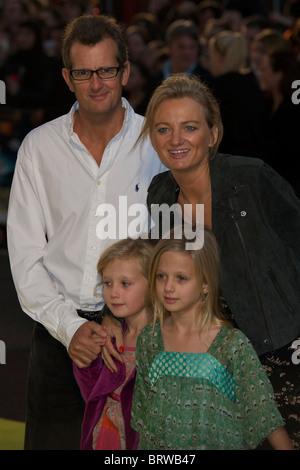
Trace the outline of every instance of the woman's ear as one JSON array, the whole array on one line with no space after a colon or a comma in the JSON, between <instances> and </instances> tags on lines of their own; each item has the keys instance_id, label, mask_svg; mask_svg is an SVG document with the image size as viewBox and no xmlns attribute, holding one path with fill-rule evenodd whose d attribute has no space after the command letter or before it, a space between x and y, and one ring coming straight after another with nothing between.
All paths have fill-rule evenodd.
<instances>
[{"instance_id":1,"label":"woman's ear","mask_svg":"<svg viewBox=\"0 0 300 470\"><path fill-rule=\"evenodd\" d=\"M208 292L208 285L209 284L205 283L203 285L203 290L204 294L207 294Z\"/></svg>"},{"instance_id":2,"label":"woman's ear","mask_svg":"<svg viewBox=\"0 0 300 470\"><path fill-rule=\"evenodd\" d=\"M211 139L210 146L212 149L215 145L218 139L218 132L219 134L217 126L214 125L211 130Z\"/></svg>"}]
</instances>

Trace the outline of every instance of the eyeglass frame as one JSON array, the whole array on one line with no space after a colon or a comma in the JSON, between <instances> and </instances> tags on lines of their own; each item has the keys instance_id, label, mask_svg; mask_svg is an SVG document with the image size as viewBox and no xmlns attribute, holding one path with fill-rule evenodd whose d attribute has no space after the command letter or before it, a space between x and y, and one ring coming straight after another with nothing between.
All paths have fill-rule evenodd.
<instances>
[{"instance_id":1,"label":"eyeglass frame","mask_svg":"<svg viewBox=\"0 0 300 470\"><path fill-rule=\"evenodd\" d=\"M86 81L91 80L93 74L96 73L97 76L102 80L109 80L117 77L117 76L119 72L122 68L121 66L116 66L112 67L100 67L99 69L93 70L84 68L80 69L75 69L69 70L69 72L74 81ZM104 69L109 69L115 69L116 71L115 75L111 77L107 78L103 78L98 74L99 70ZM73 76L73 72L80 71L80 70L84 70L90 72L90 77L81 79L80 78L76 78Z\"/></svg>"}]
</instances>

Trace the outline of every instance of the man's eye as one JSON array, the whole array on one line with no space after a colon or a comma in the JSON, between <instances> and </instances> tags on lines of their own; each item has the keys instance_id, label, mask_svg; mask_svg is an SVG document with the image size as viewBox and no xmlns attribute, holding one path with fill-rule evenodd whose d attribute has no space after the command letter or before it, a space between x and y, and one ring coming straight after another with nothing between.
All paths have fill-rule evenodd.
<instances>
[{"instance_id":1,"label":"man's eye","mask_svg":"<svg viewBox=\"0 0 300 470\"><path fill-rule=\"evenodd\" d=\"M82 76L81 77L89 75L89 71L87 69L83 69L76 72L77 77L78 76Z\"/></svg>"},{"instance_id":2,"label":"man's eye","mask_svg":"<svg viewBox=\"0 0 300 470\"><path fill-rule=\"evenodd\" d=\"M111 71L111 67L107 67L99 69L100 73L103 74L111 74L112 70Z\"/></svg>"}]
</instances>

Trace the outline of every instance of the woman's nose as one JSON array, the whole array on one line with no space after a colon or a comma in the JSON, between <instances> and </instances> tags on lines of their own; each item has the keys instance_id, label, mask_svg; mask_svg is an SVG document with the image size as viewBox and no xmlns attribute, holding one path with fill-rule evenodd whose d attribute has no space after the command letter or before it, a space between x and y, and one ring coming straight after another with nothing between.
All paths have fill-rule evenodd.
<instances>
[{"instance_id":1,"label":"woman's nose","mask_svg":"<svg viewBox=\"0 0 300 470\"><path fill-rule=\"evenodd\" d=\"M178 146L182 144L184 140L182 134L180 130L173 130L171 134L171 144L174 146Z\"/></svg>"}]
</instances>

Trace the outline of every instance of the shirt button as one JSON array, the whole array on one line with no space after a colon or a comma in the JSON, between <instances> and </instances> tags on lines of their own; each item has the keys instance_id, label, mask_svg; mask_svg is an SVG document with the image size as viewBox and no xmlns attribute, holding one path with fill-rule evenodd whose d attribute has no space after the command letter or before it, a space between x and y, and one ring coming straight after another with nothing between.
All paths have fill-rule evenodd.
<instances>
[{"instance_id":1,"label":"shirt button","mask_svg":"<svg viewBox=\"0 0 300 470\"><path fill-rule=\"evenodd\" d=\"M99 179L97 182L98 187L101 183L101 181Z\"/></svg>"},{"instance_id":2,"label":"shirt button","mask_svg":"<svg viewBox=\"0 0 300 470\"><path fill-rule=\"evenodd\" d=\"M243 218L244 217L247 215L247 212L243 210L243 212L242 210L240 214Z\"/></svg>"}]
</instances>

